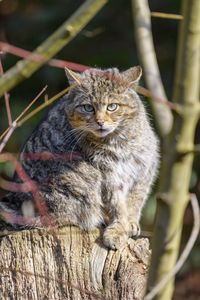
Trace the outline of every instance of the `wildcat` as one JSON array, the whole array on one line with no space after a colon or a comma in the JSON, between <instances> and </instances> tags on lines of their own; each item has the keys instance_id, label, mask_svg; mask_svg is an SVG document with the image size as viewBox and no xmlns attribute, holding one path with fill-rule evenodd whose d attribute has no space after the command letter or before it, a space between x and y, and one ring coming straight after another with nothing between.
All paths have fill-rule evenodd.
<instances>
[{"instance_id":1,"label":"wildcat","mask_svg":"<svg viewBox=\"0 0 200 300\"><path fill-rule=\"evenodd\" d=\"M80 74L66 70L67 77L72 87L67 95L62 98L48 113L46 117L35 130L24 145L21 156L21 164L31 179L37 183L40 195L48 209L48 213L55 220L57 225L74 224L86 230L90 230L105 224L105 229L103 235L103 241L106 247L117 249L124 245L129 237L136 236L140 233L139 222L143 206L148 196L156 175L159 161L158 148L158 141L150 124L142 102L135 90L142 73L141 67L137 66L122 72L115 68L103 70L97 69L89 69ZM43 226L42 216L38 213L38 207L32 199L31 193L17 193L11 192L0 201L0 209L25 217L34 215L35 220L34 227ZM36 154L38 153L52 153L49 159L32 159L26 154ZM70 155L67 160L62 158L66 153ZM74 152L79 154L78 159L74 157Z\"/></svg>"}]
</instances>

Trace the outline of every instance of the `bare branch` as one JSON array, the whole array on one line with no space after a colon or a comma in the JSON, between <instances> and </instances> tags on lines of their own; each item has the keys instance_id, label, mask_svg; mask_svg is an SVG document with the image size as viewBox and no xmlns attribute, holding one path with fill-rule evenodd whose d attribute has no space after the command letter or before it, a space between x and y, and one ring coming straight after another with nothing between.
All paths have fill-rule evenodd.
<instances>
[{"instance_id":1,"label":"bare branch","mask_svg":"<svg viewBox=\"0 0 200 300\"><path fill-rule=\"evenodd\" d=\"M133 16L135 27L136 42L140 59L143 66L145 79L148 88L155 97L162 99L167 100L167 97L165 93L160 74L156 57L153 41L151 27L151 16L147 0L132 0ZM168 134L172 127L173 117L171 112L169 108L165 107L164 110L161 103L152 102L152 106L156 119L158 128L162 137Z\"/></svg>"},{"instance_id":2,"label":"bare branch","mask_svg":"<svg viewBox=\"0 0 200 300\"><path fill-rule=\"evenodd\" d=\"M26 58L31 59L31 60L41 62L39 61L44 61L44 57L41 55L33 55L32 52L29 51L12 45L4 42L0 42L0 51L7 53L9 53L22 58ZM44 62L47 64L54 67L61 68L67 67L75 71L83 71L89 68L89 66L84 65L64 60L56 59L52 59Z\"/></svg>"},{"instance_id":3,"label":"bare branch","mask_svg":"<svg viewBox=\"0 0 200 300\"><path fill-rule=\"evenodd\" d=\"M179 114L181 114L182 109L181 105L177 104L178 103L173 103L169 101L158 97L153 94L152 93L151 91L141 86L137 86L139 85L135 86L135 90L139 93L147 97L151 100L160 104L163 106L163 110L164 110L166 106L170 109L175 111Z\"/></svg>"},{"instance_id":4,"label":"bare branch","mask_svg":"<svg viewBox=\"0 0 200 300\"><path fill-rule=\"evenodd\" d=\"M4 154L0 154L0 162L6 161L10 161L13 165L15 168L16 173L21 180L23 182L26 184L26 188L29 189L33 197L34 202L39 214L40 214L41 223L48 226L49 225L54 224L54 220L49 216L47 207L45 201L43 200L39 191L39 188L37 183L31 179L24 169L20 162L16 159L16 157L9 153L2 153ZM15 219L14 223L15 222L17 221L16 216L9 212L5 211L2 208L0 211L1 216L9 218L10 222L14 217ZM23 216L21 219L20 217L20 221L23 221ZM9 219L4 218L7 220Z\"/></svg>"},{"instance_id":5,"label":"bare branch","mask_svg":"<svg viewBox=\"0 0 200 300\"><path fill-rule=\"evenodd\" d=\"M2 152L8 141L16 128L17 123L14 121L10 127L9 126L7 131L6 129L6 133L3 140L0 144L0 153Z\"/></svg>"},{"instance_id":6,"label":"bare branch","mask_svg":"<svg viewBox=\"0 0 200 300\"><path fill-rule=\"evenodd\" d=\"M0 80L0 97L4 92L9 90L25 79L28 78L48 60L52 57L58 52L78 34L81 30L96 14L107 2L109 0L88 0L83 3L75 13L65 22L48 38L33 52L33 56L38 55L44 56L42 61L33 61L29 56L29 59L25 59L20 61L13 67L7 72L4 75Z\"/></svg>"},{"instance_id":7,"label":"bare branch","mask_svg":"<svg viewBox=\"0 0 200 300\"><path fill-rule=\"evenodd\" d=\"M29 113L29 114L19 121L19 120L35 102L46 89L47 85L31 102L23 111L16 119L14 122L17 122L16 127L20 127L22 124L33 116L38 112L45 108L49 105L53 103L54 101L58 99L66 93L72 86L69 87L63 90L48 100L46 101L35 109ZM1 135L0 137L0 141L6 135L10 128L9 126Z\"/></svg>"},{"instance_id":8,"label":"bare branch","mask_svg":"<svg viewBox=\"0 0 200 300\"><path fill-rule=\"evenodd\" d=\"M46 101L42 104L32 111L26 116L17 123L17 127L19 127L25 122L36 114L43 109L50 105L56 100L58 99L69 91L72 87L72 86L69 87L63 90L48 100Z\"/></svg>"},{"instance_id":9,"label":"bare branch","mask_svg":"<svg viewBox=\"0 0 200 300\"><path fill-rule=\"evenodd\" d=\"M45 86L37 95L31 102L22 112L15 120L16 121L12 122L10 126L2 133L0 137L0 142L2 138L3 140L0 144L0 153L1 153L8 141L10 137L16 128L18 124L17 123L18 121L28 110L39 98L44 92L47 88L47 86Z\"/></svg>"},{"instance_id":10,"label":"bare branch","mask_svg":"<svg viewBox=\"0 0 200 300\"><path fill-rule=\"evenodd\" d=\"M151 12L151 16L154 17L167 19L182 20L183 18L183 16L181 15L173 14L158 12Z\"/></svg>"}]
</instances>

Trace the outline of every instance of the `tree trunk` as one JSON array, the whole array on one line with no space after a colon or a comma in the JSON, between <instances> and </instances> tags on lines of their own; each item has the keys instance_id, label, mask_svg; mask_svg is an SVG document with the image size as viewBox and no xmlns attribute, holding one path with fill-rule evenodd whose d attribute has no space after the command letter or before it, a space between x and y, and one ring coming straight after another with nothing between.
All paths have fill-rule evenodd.
<instances>
[{"instance_id":1,"label":"tree trunk","mask_svg":"<svg viewBox=\"0 0 200 300\"><path fill-rule=\"evenodd\" d=\"M132 8L133 14L134 26L136 45L138 50L138 54L143 68L146 85L151 92L154 97L161 99L164 101L168 100L162 82L157 60L156 53L154 47L152 31L151 26L151 16L149 7L148 0L132 0ZM155 116L156 125L160 135L163 139L169 133L172 127L173 120L173 116L170 108L162 103L155 101L151 101L152 108Z\"/></svg>"},{"instance_id":2,"label":"tree trunk","mask_svg":"<svg viewBox=\"0 0 200 300\"><path fill-rule=\"evenodd\" d=\"M179 114L175 114L173 127L170 135L166 140L164 152L162 160L162 166L160 176L160 192L156 217L156 224L154 234L152 262L151 267L149 285L149 289L152 289L155 285L159 281L174 268L178 255L182 230L184 213L189 200L189 187L195 148L194 139L196 128L199 118L200 107L199 98L199 89L200 75L199 71L200 65L200 0L182 0L182 14L184 18L180 26L175 82L173 99L175 103L180 105ZM165 300L171 300L174 288L174 278L173 276L165 286L154 299Z\"/></svg>"},{"instance_id":3,"label":"tree trunk","mask_svg":"<svg viewBox=\"0 0 200 300\"><path fill-rule=\"evenodd\" d=\"M39 299L48 299L52 300L61 299L73 299L77 300L82 299L121 299L125 300L142 299L144 295L149 265L150 252L148 239L142 238L135 240L129 239L128 243L123 249L116 251L106 249L102 244L100 236L100 231L97 230L89 233L81 231L78 227L69 226L58 229L46 230L27 230L11 233L0 238L0 268L1 272L0 281L0 299L20 299L24 300Z\"/></svg>"}]
</instances>

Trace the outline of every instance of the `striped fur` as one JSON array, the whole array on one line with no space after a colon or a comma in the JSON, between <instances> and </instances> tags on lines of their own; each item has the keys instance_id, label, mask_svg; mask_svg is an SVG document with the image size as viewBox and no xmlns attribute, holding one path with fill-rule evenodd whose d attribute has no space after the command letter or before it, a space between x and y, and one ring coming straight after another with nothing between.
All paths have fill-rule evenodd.
<instances>
[{"instance_id":1,"label":"striped fur","mask_svg":"<svg viewBox=\"0 0 200 300\"><path fill-rule=\"evenodd\" d=\"M116 68L104 70L90 69L81 74L67 72L70 84L76 82L76 86L48 112L47 116L34 131L24 146L21 156L21 162L28 175L37 182L40 194L48 209L48 212L58 225L71 224L77 225L84 229L89 230L102 225L106 226L103 236L104 244L113 249L121 247L126 241L128 237L138 235L140 231L139 224L142 208L149 194L157 172L159 162L158 141L150 124L142 102L134 89L141 75L141 67L135 67L121 73ZM34 226L43 226L42 219L30 193L10 193L1 201L0 206L6 211L12 212L16 215L30 216L31 212L36 221ZM48 159L32 159L31 154L51 153ZM74 157L74 153L79 153L78 159ZM109 107L118 109L109 112ZM26 206L30 208L30 212L26 211Z\"/></svg>"}]
</instances>

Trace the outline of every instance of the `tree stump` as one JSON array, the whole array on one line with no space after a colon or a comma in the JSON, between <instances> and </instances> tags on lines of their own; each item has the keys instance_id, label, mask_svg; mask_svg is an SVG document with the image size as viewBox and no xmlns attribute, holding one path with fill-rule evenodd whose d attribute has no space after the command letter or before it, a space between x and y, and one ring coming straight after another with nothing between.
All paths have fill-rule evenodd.
<instances>
[{"instance_id":1,"label":"tree stump","mask_svg":"<svg viewBox=\"0 0 200 300\"><path fill-rule=\"evenodd\" d=\"M102 245L100 231L96 230L92 232L85 232L74 226L68 226L59 229L43 230L28 230L13 232L0 238L0 268L1 272L0 281L0 299L21 299L19 300L46 299L54 300L61 299L80 300L84 299L123 300L143 299L149 266L150 251L148 238L140 238L136 240L129 239L128 243L124 248L117 251L108 250Z\"/></svg>"}]
</instances>

